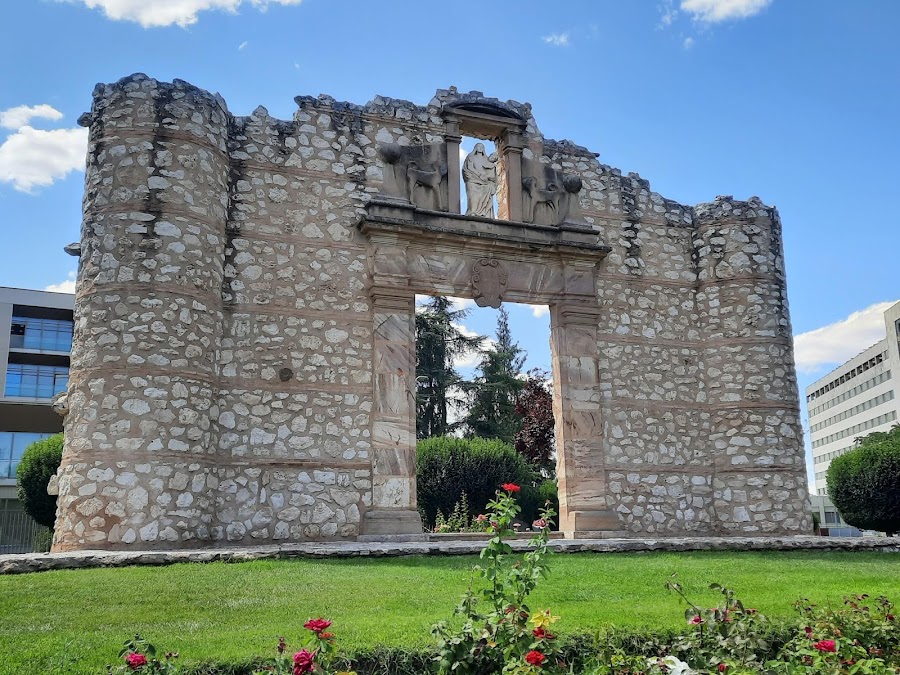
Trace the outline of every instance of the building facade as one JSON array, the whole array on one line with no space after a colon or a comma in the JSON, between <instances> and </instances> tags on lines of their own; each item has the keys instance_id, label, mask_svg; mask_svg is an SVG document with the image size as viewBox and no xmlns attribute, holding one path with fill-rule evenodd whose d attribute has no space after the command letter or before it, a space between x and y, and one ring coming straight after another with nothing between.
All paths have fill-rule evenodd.
<instances>
[{"instance_id":1,"label":"building facade","mask_svg":"<svg viewBox=\"0 0 900 675\"><path fill-rule=\"evenodd\" d=\"M886 337L807 387L805 392L814 467L815 495L827 496L826 476L831 460L854 448L859 438L873 432L886 431L900 422L900 301L884 312Z\"/></svg>"},{"instance_id":2,"label":"building facade","mask_svg":"<svg viewBox=\"0 0 900 675\"><path fill-rule=\"evenodd\" d=\"M16 468L24 450L33 441L63 431L63 419L50 407L50 398L66 390L68 382L70 353L72 343L74 296L69 294L0 287L0 552L11 552L30 548L29 534L33 529L33 522L24 513L16 497Z\"/></svg>"},{"instance_id":3,"label":"building facade","mask_svg":"<svg viewBox=\"0 0 900 675\"><path fill-rule=\"evenodd\" d=\"M64 458L59 474L54 550L229 545L422 534L415 485L415 294L464 296L484 307L516 302L550 306L561 530L570 536L640 536L790 534L812 532L778 212L754 196L744 202L728 196L686 207L651 191L648 181L603 164L587 148L543 137L529 105L446 88L423 105L380 96L363 105L299 95L293 120L276 120L262 107L245 117L231 115L222 98L177 79L169 84L138 74L95 89L92 109L78 120L90 130ZM462 213L460 175L474 194L496 193L497 212ZM496 154L459 161L462 137L495 142Z\"/></svg>"}]
</instances>

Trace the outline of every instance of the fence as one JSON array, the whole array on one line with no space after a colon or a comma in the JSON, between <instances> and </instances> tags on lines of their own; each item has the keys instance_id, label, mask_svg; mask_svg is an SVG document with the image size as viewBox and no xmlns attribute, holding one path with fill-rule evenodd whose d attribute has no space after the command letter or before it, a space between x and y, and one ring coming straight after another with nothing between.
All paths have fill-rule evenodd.
<instances>
[{"instance_id":1,"label":"fence","mask_svg":"<svg viewBox=\"0 0 900 675\"><path fill-rule=\"evenodd\" d=\"M40 525L22 510L0 510L0 554L19 553L26 553L46 550L48 546L50 537L50 530L46 527Z\"/></svg>"}]
</instances>

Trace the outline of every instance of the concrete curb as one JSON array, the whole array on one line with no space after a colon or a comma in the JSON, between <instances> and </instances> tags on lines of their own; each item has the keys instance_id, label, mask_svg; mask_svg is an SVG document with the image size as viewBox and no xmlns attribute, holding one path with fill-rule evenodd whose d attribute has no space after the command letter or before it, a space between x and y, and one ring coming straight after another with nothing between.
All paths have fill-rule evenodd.
<instances>
[{"instance_id":1,"label":"concrete curb","mask_svg":"<svg viewBox=\"0 0 900 675\"><path fill-rule=\"evenodd\" d=\"M466 555L479 553L486 540L475 541L353 542L331 542L232 548L216 548L184 550L132 551L80 551L76 552L0 555L0 574L17 574L45 571L145 565L158 566L186 563L230 562L234 563L268 559L315 558L391 557L421 555ZM647 539L552 539L549 545L557 553L679 552L684 551L829 551L900 553L900 538L849 538L799 536L795 537L706 537ZM514 540L509 543L517 552L529 549L528 541Z\"/></svg>"}]
</instances>

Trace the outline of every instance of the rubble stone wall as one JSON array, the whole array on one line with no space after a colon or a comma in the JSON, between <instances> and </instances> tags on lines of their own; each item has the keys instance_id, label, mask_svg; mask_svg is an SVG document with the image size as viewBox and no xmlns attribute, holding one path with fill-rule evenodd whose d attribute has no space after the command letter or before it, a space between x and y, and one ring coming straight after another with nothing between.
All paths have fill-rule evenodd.
<instances>
[{"instance_id":1,"label":"rubble stone wall","mask_svg":"<svg viewBox=\"0 0 900 675\"><path fill-rule=\"evenodd\" d=\"M382 467L372 442L384 349L378 343L377 309L372 301L372 247L357 225L371 201L384 195L389 168L379 148L438 146L449 138L444 110L463 99L489 105L522 119L522 163L579 177L578 222L591 228L610 251L596 266L596 386L590 385L589 432L567 449L563 484L574 494L591 484L624 535L793 534L811 530L779 221L774 207L725 198L690 208L659 197L638 175L623 176L580 146L543 139L527 105L442 89L426 107L379 96L364 106L299 96L293 121L276 120L261 107L245 118L230 115L223 100L180 80L169 84L136 75L95 89L93 107L81 120L90 130L64 460L58 476L59 504L54 550L129 549L355 538L364 533L379 473L410 471L402 466Z\"/></svg>"}]
</instances>

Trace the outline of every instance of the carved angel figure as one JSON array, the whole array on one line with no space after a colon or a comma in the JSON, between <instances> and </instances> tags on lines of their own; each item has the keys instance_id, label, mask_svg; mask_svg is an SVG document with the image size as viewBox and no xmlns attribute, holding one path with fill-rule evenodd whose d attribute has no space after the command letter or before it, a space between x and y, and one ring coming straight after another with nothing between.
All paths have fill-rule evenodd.
<instances>
[{"instance_id":1,"label":"carved angel figure","mask_svg":"<svg viewBox=\"0 0 900 675\"><path fill-rule=\"evenodd\" d=\"M471 215L489 218L494 218L493 198L497 191L497 174L496 169L498 158L495 152L488 157L485 153L485 146L481 143L477 143L472 152L466 157L462 170L467 199L467 206L466 215Z\"/></svg>"}]
</instances>

